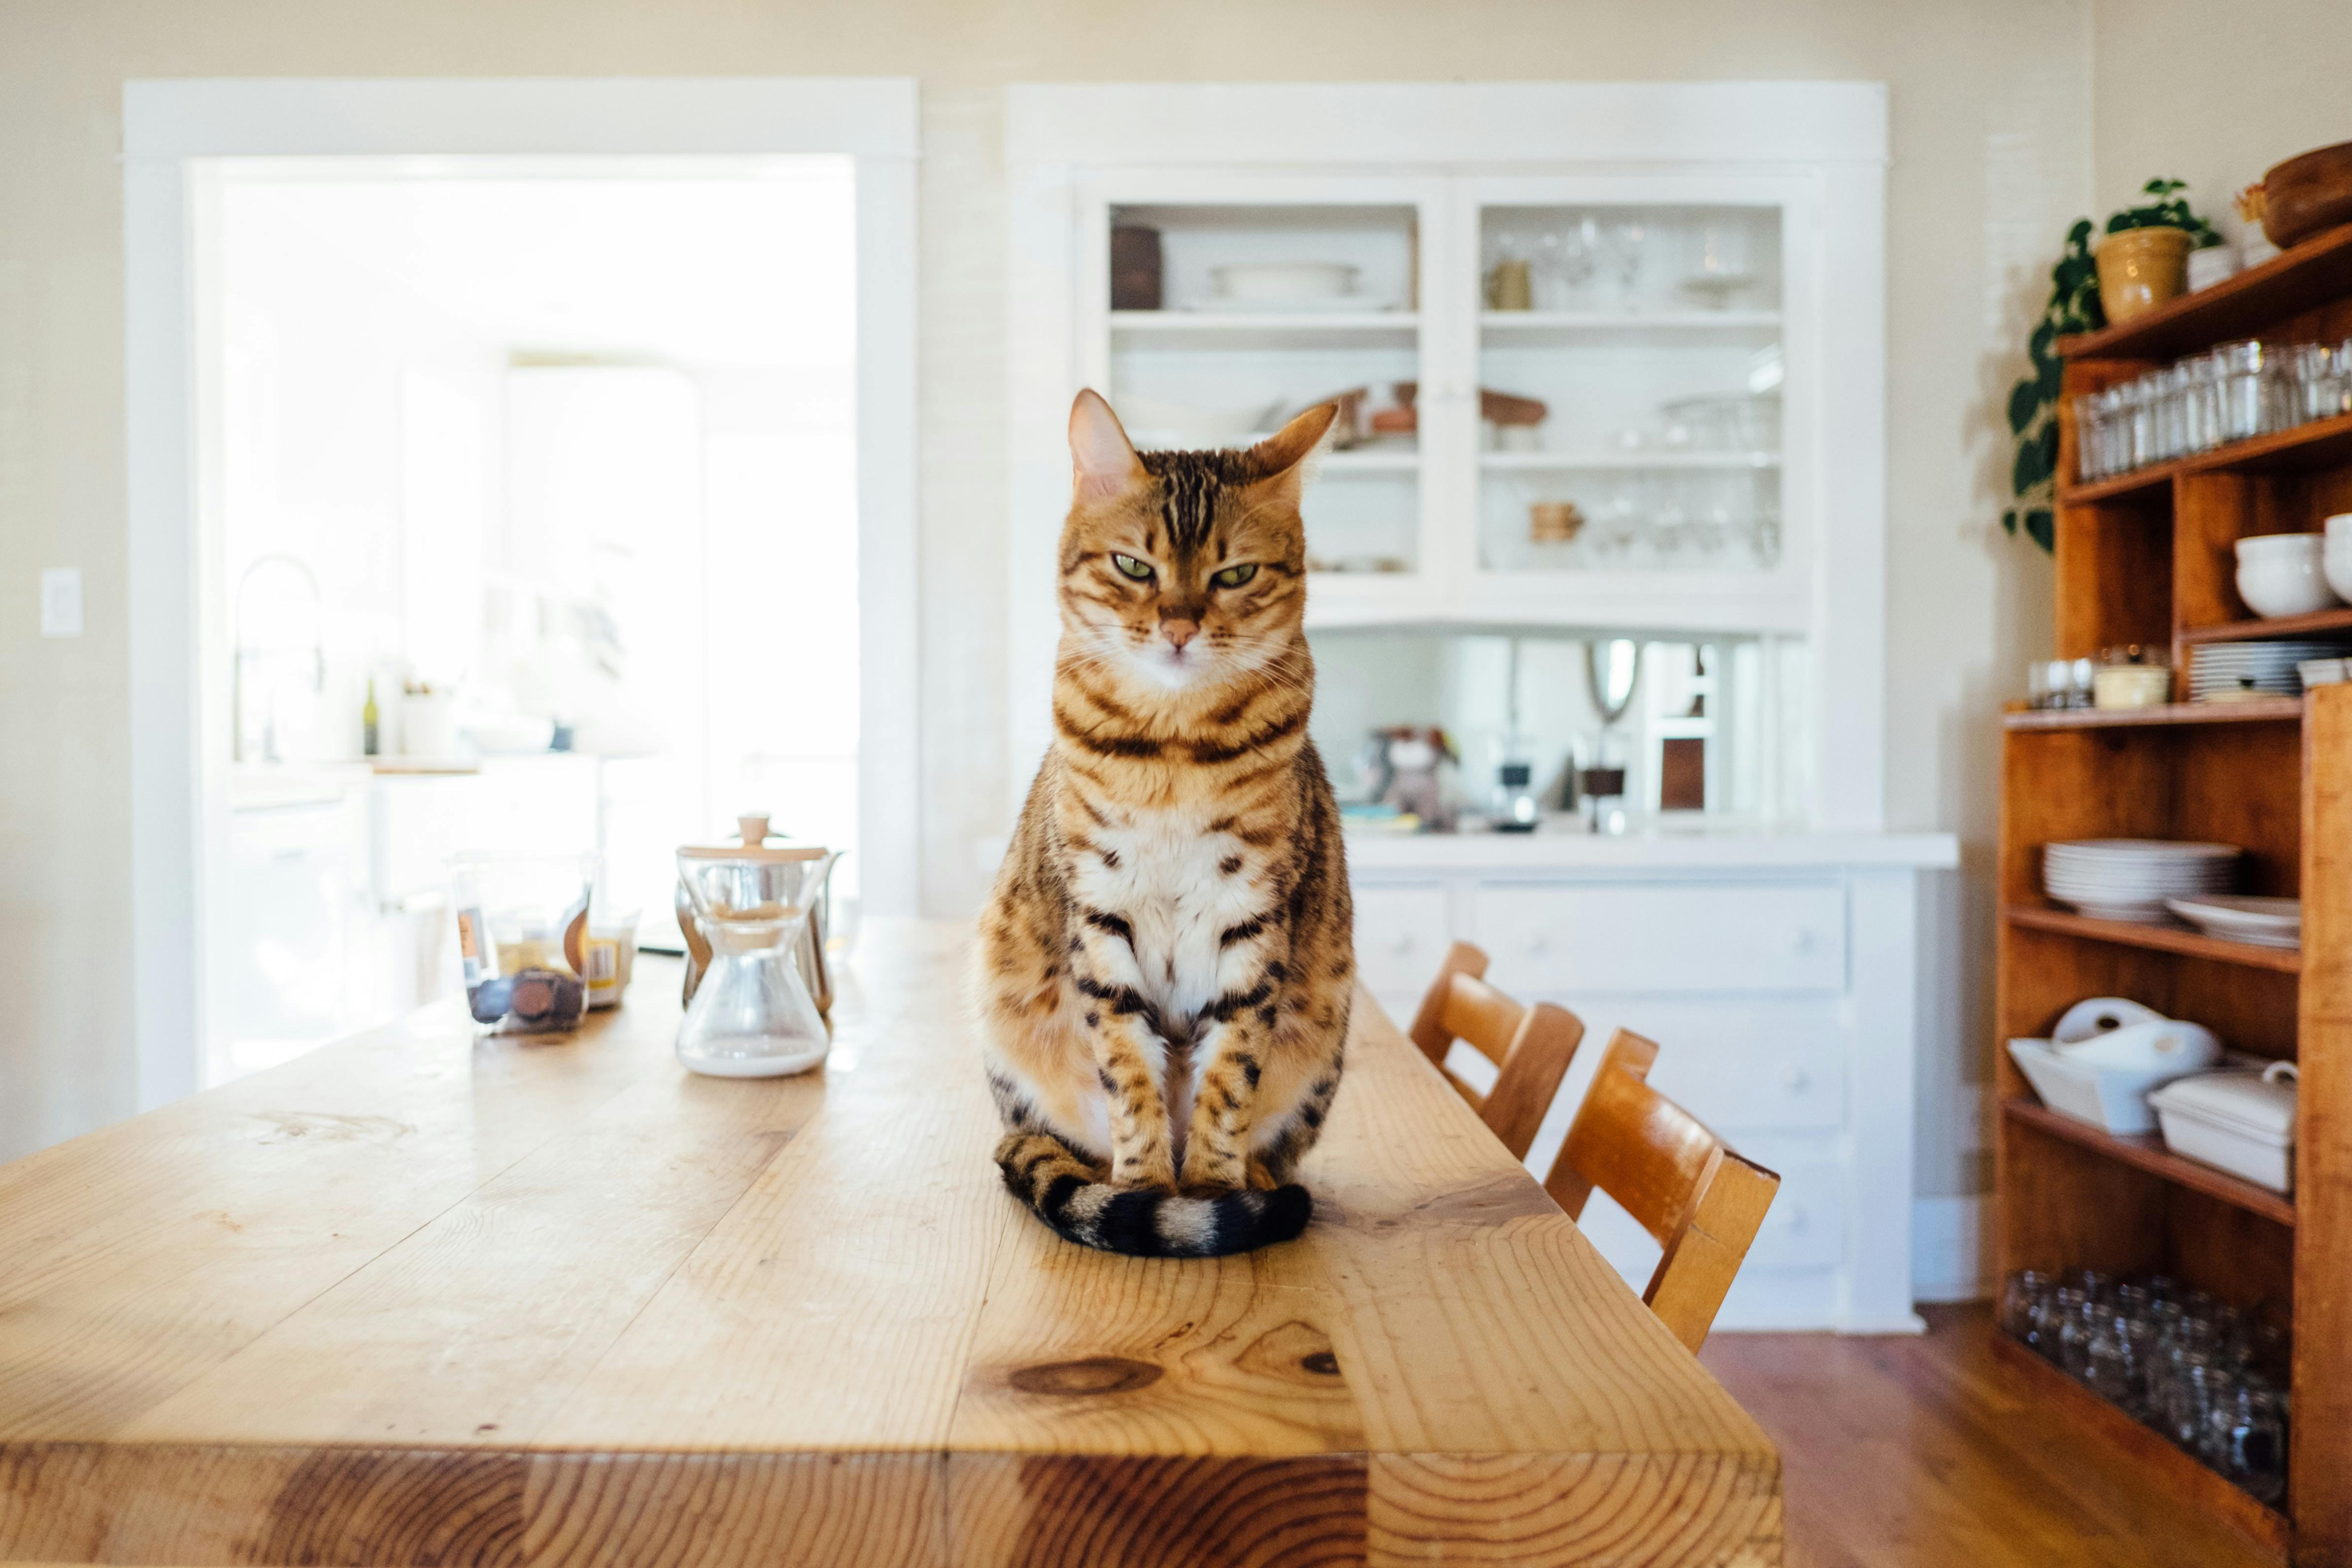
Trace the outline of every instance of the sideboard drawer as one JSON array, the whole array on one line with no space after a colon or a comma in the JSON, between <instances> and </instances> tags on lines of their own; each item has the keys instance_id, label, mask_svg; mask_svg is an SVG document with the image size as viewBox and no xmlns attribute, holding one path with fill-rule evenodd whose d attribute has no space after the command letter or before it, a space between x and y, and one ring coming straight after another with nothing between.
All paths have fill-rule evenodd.
<instances>
[{"instance_id":1,"label":"sideboard drawer","mask_svg":"<svg viewBox=\"0 0 2352 1568\"><path fill-rule=\"evenodd\" d=\"M1525 992L1654 992L1813 991L1843 989L1845 982L1845 894L1837 883L1722 883L1627 885L1567 884L1483 887L1474 894L1471 939L1486 948L1492 961L1488 977L1507 991Z\"/></svg>"},{"instance_id":2,"label":"sideboard drawer","mask_svg":"<svg viewBox=\"0 0 2352 1568\"><path fill-rule=\"evenodd\" d=\"M1365 987L1389 1005L1418 998L1428 989L1449 946L1448 895L1443 887L1430 885L1354 887L1354 942L1360 972ZM1412 1021L1408 1011L1399 1023Z\"/></svg>"},{"instance_id":3,"label":"sideboard drawer","mask_svg":"<svg viewBox=\"0 0 2352 1568\"><path fill-rule=\"evenodd\" d=\"M1779 1172L1782 1181L1744 1260L1748 1266L1762 1269L1812 1268L1836 1265L1843 1259L1847 1243L1843 1197L1844 1172L1834 1164L1795 1164Z\"/></svg>"},{"instance_id":4,"label":"sideboard drawer","mask_svg":"<svg viewBox=\"0 0 2352 1568\"><path fill-rule=\"evenodd\" d=\"M1653 1085L1738 1145L1737 1133L1747 1130L1813 1131L1837 1128L1845 1120L1845 1075L1843 1043L1833 1038L1806 1041L1784 1040L1756 1047L1721 1045L1702 1037L1661 1036L1661 1054L1648 1079Z\"/></svg>"}]
</instances>

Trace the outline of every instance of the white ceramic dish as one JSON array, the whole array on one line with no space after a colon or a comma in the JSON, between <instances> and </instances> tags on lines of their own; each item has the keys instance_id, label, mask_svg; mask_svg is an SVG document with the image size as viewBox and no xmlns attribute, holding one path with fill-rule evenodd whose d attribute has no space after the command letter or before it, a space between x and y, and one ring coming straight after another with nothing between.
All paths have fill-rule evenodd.
<instances>
[{"instance_id":1,"label":"white ceramic dish","mask_svg":"<svg viewBox=\"0 0 2352 1568\"><path fill-rule=\"evenodd\" d=\"M2221 1058L2222 1049L2217 1037L2203 1027L2189 1021L2159 1018L2129 1024L2074 1042L2058 1041L2053 1050L2064 1061L2100 1069L2133 1071L2168 1071L2182 1074L2207 1070Z\"/></svg>"},{"instance_id":2,"label":"white ceramic dish","mask_svg":"<svg viewBox=\"0 0 2352 1568\"><path fill-rule=\"evenodd\" d=\"M2164 1020L2164 1014L2134 1000L2115 997L2088 998L2068 1009L2053 1029L2052 1038L2058 1045L2077 1043L2132 1024Z\"/></svg>"},{"instance_id":3,"label":"white ceramic dish","mask_svg":"<svg viewBox=\"0 0 2352 1568\"><path fill-rule=\"evenodd\" d=\"M2300 946L2300 900L2282 898L2208 894L2168 898L2164 902L2168 910L2212 936L2262 946L2292 948Z\"/></svg>"},{"instance_id":4,"label":"white ceramic dish","mask_svg":"<svg viewBox=\"0 0 2352 1568\"><path fill-rule=\"evenodd\" d=\"M1354 265L1332 262L1294 261L1225 264L1209 269L1218 295L1225 301L1245 301L1265 306L1289 306L1309 301L1326 300L1352 294L1361 269Z\"/></svg>"},{"instance_id":5,"label":"white ceramic dish","mask_svg":"<svg viewBox=\"0 0 2352 1568\"><path fill-rule=\"evenodd\" d=\"M2273 557L2241 557L2234 577L2239 594L2249 607L2266 619L2311 613L2344 603L2326 576L2319 552L2315 549L2305 554L2283 554Z\"/></svg>"},{"instance_id":6,"label":"white ceramic dish","mask_svg":"<svg viewBox=\"0 0 2352 1568\"><path fill-rule=\"evenodd\" d=\"M2067 1059L2048 1040L2011 1039L2007 1045L2012 1059L2043 1103L2053 1111L2091 1124L2120 1136L2156 1131L2157 1118L2147 1101L2148 1092L2181 1074L2168 1068L2121 1069Z\"/></svg>"},{"instance_id":7,"label":"white ceramic dish","mask_svg":"<svg viewBox=\"0 0 2352 1568\"><path fill-rule=\"evenodd\" d=\"M2157 1114L2167 1146L2178 1155L2207 1164L2281 1194L2292 1193L2296 1103L2294 1064L2275 1061L2260 1073L2231 1071L2182 1078L2152 1092L2147 1098Z\"/></svg>"}]
</instances>

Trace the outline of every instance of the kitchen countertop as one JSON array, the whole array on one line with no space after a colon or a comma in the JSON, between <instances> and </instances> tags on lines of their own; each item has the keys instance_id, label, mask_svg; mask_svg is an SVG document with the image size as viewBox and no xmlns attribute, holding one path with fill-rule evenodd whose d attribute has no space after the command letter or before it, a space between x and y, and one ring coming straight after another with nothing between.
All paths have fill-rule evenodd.
<instances>
[{"instance_id":1,"label":"kitchen countertop","mask_svg":"<svg viewBox=\"0 0 2352 1568\"><path fill-rule=\"evenodd\" d=\"M1305 1176L1319 1208L1304 1239L1250 1257L1150 1261L1088 1252L1058 1239L1003 1194L988 1158L999 1133L960 997L966 929L871 919L842 977L834 1061L824 1072L772 1082L698 1079L675 1063L677 967L645 956L625 1007L565 1041L476 1040L454 1001L0 1168L0 1558L186 1563L862 1563L1528 1560L1779 1562L1781 1471L1773 1448L1368 998L1360 998L1344 1085Z\"/></svg>"},{"instance_id":2,"label":"kitchen countertop","mask_svg":"<svg viewBox=\"0 0 2352 1568\"><path fill-rule=\"evenodd\" d=\"M1867 866L1941 869L1958 865L1958 841L1950 834L1784 831L1726 827L1640 831L1618 836L1555 830L1526 834L1491 832L1400 834L1349 832L1345 850L1351 871L1493 871L1596 868L1738 868Z\"/></svg>"}]
</instances>

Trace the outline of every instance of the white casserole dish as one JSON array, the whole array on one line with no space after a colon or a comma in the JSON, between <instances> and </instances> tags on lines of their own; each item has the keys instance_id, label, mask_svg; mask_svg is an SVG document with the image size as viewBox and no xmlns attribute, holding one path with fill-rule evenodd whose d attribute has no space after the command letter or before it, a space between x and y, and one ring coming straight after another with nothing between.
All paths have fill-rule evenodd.
<instances>
[{"instance_id":1,"label":"white casserole dish","mask_svg":"<svg viewBox=\"0 0 2352 1568\"><path fill-rule=\"evenodd\" d=\"M2294 1064L2276 1061L2259 1074L2226 1071L2180 1079L2149 1094L2168 1148L2183 1156L2215 1166L2281 1194L2292 1193L2296 1093Z\"/></svg>"},{"instance_id":2,"label":"white casserole dish","mask_svg":"<svg viewBox=\"0 0 2352 1568\"><path fill-rule=\"evenodd\" d=\"M2053 1111L2091 1124L2120 1136L2155 1132L2158 1121L2149 1105L2150 1092L2195 1070L2196 1063L2164 1063L2138 1066L2105 1065L2069 1055L2056 1041L2014 1038L2007 1043L2011 1057L2043 1103Z\"/></svg>"}]
</instances>

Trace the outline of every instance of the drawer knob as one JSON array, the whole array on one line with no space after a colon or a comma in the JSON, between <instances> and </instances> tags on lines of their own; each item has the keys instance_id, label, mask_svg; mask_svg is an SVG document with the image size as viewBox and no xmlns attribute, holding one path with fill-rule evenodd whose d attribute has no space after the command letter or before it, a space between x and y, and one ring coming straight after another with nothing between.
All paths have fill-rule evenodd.
<instances>
[{"instance_id":1,"label":"drawer knob","mask_svg":"<svg viewBox=\"0 0 2352 1568\"><path fill-rule=\"evenodd\" d=\"M1398 934L1391 938L1389 946L1392 951L1401 955L1408 953L1416 946L1413 936L1409 932Z\"/></svg>"},{"instance_id":2,"label":"drawer knob","mask_svg":"<svg viewBox=\"0 0 2352 1568\"><path fill-rule=\"evenodd\" d=\"M1539 931L1529 935L1526 939L1525 951L1530 955L1540 954L1548 947L1547 936Z\"/></svg>"},{"instance_id":3,"label":"drawer knob","mask_svg":"<svg viewBox=\"0 0 2352 1568\"><path fill-rule=\"evenodd\" d=\"M1801 1091L1810 1082L1810 1074L1801 1067L1792 1062L1782 1066L1779 1075L1780 1081L1784 1087L1791 1091Z\"/></svg>"},{"instance_id":4,"label":"drawer knob","mask_svg":"<svg viewBox=\"0 0 2352 1568\"><path fill-rule=\"evenodd\" d=\"M1790 944L1790 951L1796 955L1803 955L1814 950L1818 939L1815 933L1808 928L1800 928L1792 934Z\"/></svg>"},{"instance_id":5,"label":"drawer knob","mask_svg":"<svg viewBox=\"0 0 2352 1568\"><path fill-rule=\"evenodd\" d=\"M1805 1212L1801 1207L1787 1204L1779 1209L1776 1216L1780 1224L1784 1230L1794 1232L1803 1228L1806 1221Z\"/></svg>"}]
</instances>

